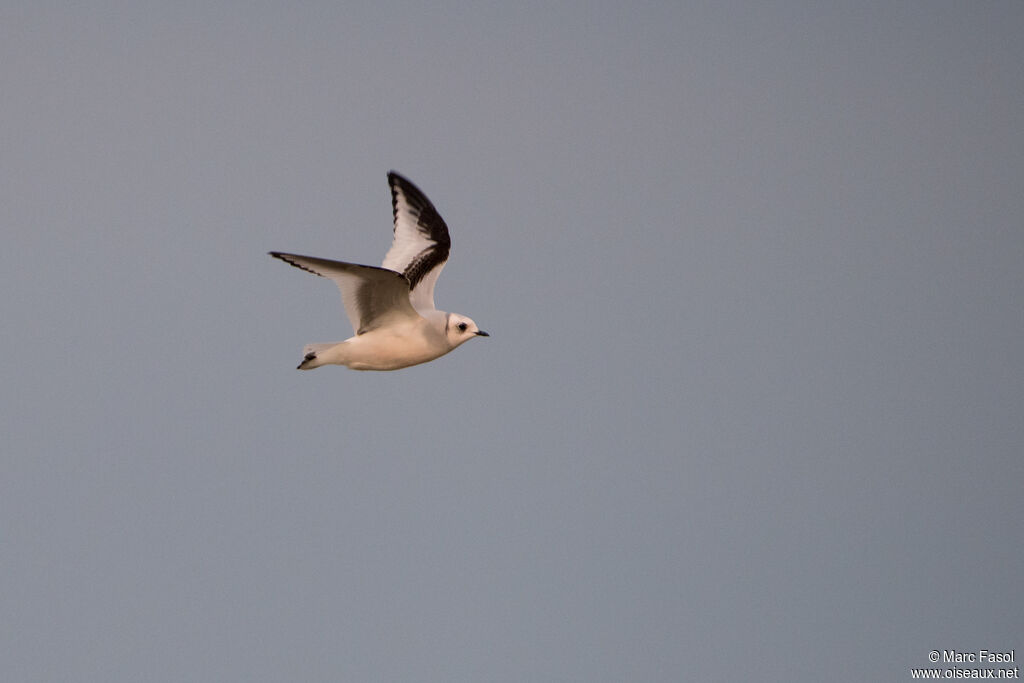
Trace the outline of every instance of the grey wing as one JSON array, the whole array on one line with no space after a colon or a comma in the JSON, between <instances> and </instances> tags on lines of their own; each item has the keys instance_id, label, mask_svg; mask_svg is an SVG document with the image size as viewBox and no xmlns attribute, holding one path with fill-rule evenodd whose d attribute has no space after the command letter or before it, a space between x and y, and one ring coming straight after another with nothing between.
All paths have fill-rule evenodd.
<instances>
[{"instance_id":1,"label":"grey wing","mask_svg":"<svg viewBox=\"0 0 1024 683\"><path fill-rule=\"evenodd\" d=\"M402 275L389 269L348 263L313 257L269 251L270 255L305 271L333 280L339 288L346 313L357 335L378 327L406 320L412 320L420 317L410 302L410 289L408 280Z\"/></svg>"}]
</instances>

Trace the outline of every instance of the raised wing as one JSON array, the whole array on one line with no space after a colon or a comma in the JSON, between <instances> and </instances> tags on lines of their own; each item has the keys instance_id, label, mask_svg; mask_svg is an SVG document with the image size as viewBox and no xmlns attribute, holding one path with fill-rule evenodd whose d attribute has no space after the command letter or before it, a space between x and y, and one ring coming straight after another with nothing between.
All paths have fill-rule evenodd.
<instances>
[{"instance_id":1,"label":"raised wing","mask_svg":"<svg viewBox=\"0 0 1024 683\"><path fill-rule=\"evenodd\" d=\"M403 274L411 289L410 299L413 307L420 312L434 310L434 286L448 258L450 247L450 238L446 224L428 198L414 185L396 172L388 172L388 180L391 189L394 221L394 241L383 261L383 267Z\"/></svg>"},{"instance_id":2,"label":"raised wing","mask_svg":"<svg viewBox=\"0 0 1024 683\"><path fill-rule=\"evenodd\" d=\"M403 275L388 269L342 262L319 258L276 252L268 252L272 256L303 270L333 280L339 287L346 313L357 336L380 326L411 319L420 319L411 304L409 284Z\"/></svg>"}]
</instances>

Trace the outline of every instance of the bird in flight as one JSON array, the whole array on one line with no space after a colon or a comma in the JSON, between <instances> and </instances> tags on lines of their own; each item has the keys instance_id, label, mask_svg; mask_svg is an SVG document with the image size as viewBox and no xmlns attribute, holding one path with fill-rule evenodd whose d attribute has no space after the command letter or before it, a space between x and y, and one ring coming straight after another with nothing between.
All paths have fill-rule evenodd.
<instances>
[{"instance_id":1,"label":"bird in flight","mask_svg":"<svg viewBox=\"0 0 1024 683\"><path fill-rule=\"evenodd\" d=\"M392 199L395 238L380 267L369 266L272 251L270 255L308 272L334 280L340 290L342 302L356 335L341 342L307 344L299 369L308 370L330 364L342 365L355 370L395 370L433 360L451 351L471 338L488 335L466 316L437 310L434 304L434 286L449 256L450 240L447 226L429 199L407 179L392 170L388 175Z\"/></svg>"}]
</instances>

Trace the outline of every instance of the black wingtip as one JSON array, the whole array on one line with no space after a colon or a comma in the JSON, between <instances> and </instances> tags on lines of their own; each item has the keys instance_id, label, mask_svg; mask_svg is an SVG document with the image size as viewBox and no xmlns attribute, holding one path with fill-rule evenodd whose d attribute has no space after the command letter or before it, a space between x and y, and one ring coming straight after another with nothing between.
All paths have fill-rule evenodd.
<instances>
[{"instance_id":1,"label":"black wingtip","mask_svg":"<svg viewBox=\"0 0 1024 683\"><path fill-rule=\"evenodd\" d=\"M290 265L312 274L322 277L326 277L324 274L305 265L296 262L292 257L301 258L313 261L326 261L323 259L317 259L314 257L308 257L284 253L278 252L267 252L272 256Z\"/></svg>"},{"instance_id":2,"label":"black wingtip","mask_svg":"<svg viewBox=\"0 0 1024 683\"><path fill-rule=\"evenodd\" d=\"M428 209L436 214L437 212L435 208L424 192L407 178L401 174L393 170L388 172L388 180L393 192L396 186L400 187L403 192L407 195L407 199L414 208L422 210ZM393 205L396 199L393 195Z\"/></svg>"}]
</instances>

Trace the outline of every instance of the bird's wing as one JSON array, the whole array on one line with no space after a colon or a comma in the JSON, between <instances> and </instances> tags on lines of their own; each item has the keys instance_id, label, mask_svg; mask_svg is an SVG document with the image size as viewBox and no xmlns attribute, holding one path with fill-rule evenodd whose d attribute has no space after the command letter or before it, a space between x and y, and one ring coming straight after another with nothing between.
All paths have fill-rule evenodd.
<instances>
[{"instance_id":1,"label":"bird's wing","mask_svg":"<svg viewBox=\"0 0 1024 683\"><path fill-rule=\"evenodd\" d=\"M403 274L411 289L410 299L413 307L420 312L434 310L434 286L448 258L450 249L450 239L447 226L429 199L414 184L392 170L388 175L392 196L394 224L394 240L384 259L382 267Z\"/></svg>"},{"instance_id":2,"label":"bird's wing","mask_svg":"<svg viewBox=\"0 0 1024 683\"><path fill-rule=\"evenodd\" d=\"M339 287L346 313L357 335L385 325L420 318L411 304L409 283L403 275L388 269L342 262L312 257L270 251L270 255L303 270L333 280Z\"/></svg>"}]
</instances>

